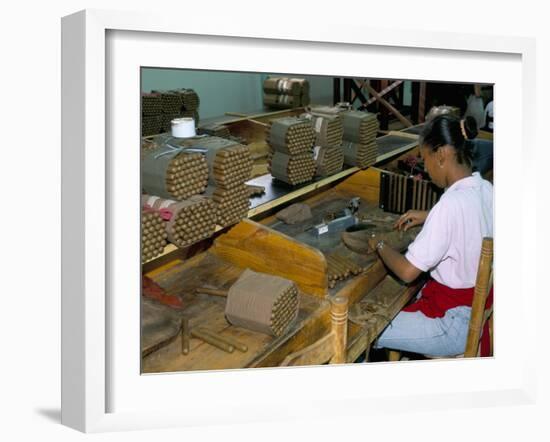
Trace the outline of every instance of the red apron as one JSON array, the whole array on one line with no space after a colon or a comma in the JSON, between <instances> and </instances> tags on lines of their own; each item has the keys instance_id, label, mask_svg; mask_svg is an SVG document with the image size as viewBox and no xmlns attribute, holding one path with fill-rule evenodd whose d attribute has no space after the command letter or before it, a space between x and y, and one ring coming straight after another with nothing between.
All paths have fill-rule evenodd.
<instances>
[{"instance_id":1,"label":"red apron","mask_svg":"<svg viewBox=\"0 0 550 442\"><path fill-rule=\"evenodd\" d=\"M447 310L460 306L472 306L474 292L474 288L460 289L454 289L444 285L432 279L430 279L424 287L420 298L414 303L405 307L402 311L411 312L421 311L425 316L432 318L439 318L444 316ZM481 337L480 357L490 356L490 339L488 321L484 325ZM491 286L485 305L485 309L491 308L493 301L493 289Z\"/></svg>"}]
</instances>

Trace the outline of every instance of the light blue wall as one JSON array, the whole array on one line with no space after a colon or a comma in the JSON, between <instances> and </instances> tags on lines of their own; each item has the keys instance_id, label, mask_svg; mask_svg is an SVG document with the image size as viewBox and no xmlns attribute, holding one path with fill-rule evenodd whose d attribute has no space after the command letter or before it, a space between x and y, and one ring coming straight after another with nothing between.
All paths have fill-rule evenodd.
<instances>
[{"instance_id":1,"label":"light blue wall","mask_svg":"<svg viewBox=\"0 0 550 442\"><path fill-rule=\"evenodd\" d=\"M263 110L262 85L263 81L268 75L306 78L310 83L311 103L316 104L332 104L332 77L304 76L281 74L247 73L166 69L142 68L141 88L144 93L156 89L191 88L196 91L200 98L199 114L201 119L220 116L227 112L245 113Z\"/></svg>"},{"instance_id":2,"label":"light blue wall","mask_svg":"<svg viewBox=\"0 0 550 442\"><path fill-rule=\"evenodd\" d=\"M285 76L303 78L307 79L310 84L311 104L332 105L333 84L332 77L310 76L303 76L295 74L283 74L249 73L169 69L145 68L142 71L142 91L147 92L156 89L191 88L197 92L200 98L199 116L203 119L221 116L226 112L246 113L259 111L263 109L262 86L264 79L270 76ZM411 81L405 81L405 89L404 104L411 104ZM369 96L365 91L365 96Z\"/></svg>"}]
</instances>

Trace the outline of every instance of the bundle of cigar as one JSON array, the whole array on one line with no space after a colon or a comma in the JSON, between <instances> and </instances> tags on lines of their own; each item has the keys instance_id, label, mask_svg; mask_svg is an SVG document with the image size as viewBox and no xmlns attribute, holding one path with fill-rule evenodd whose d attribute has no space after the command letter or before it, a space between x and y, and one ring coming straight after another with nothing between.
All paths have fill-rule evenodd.
<instances>
[{"instance_id":1,"label":"bundle of cigar","mask_svg":"<svg viewBox=\"0 0 550 442\"><path fill-rule=\"evenodd\" d=\"M364 269L355 263L350 259L341 255L334 253L331 254L326 254L325 256L328 266L328 276L329 288L333 288L338 280L343 280L351 276L359 275Z\"/></svg>"},{"instance_id":2,"label":"bundle of cigar","mask_svg":"<svg viewBox=\"0 0 550 442\"><path fill-rule=\"evenodd\" d=\"M289 184L294 185L309 181L313 178L316 166L313 157L312 149L315 137L315 133L312 126L311 121L305 118L291 117L287 117L274 120L268 125L268 142L270 149L268 157L268 169L274 177Z\"/></svg>"},{"instance_id":3,"label":"bundle of cigar","mask_svg":"<svg viewBox=\"0 0 550 442\"><path fill-rule=\"evenodd\" d=\"M209 237L214 233L216 221L215 218L215 204L211 199L200 195L195 195L183 201L176 201L148 195L142 195L142 206L149 210L156 212L165 220L165 226L168 240L172 243L179 247L184 247Z\"/></svg>"},{"instance_id":4,"label":"bundle of cigar","mask_svg":"<svg viewBox=\"0 0 550 442\"><path fill-rule=\"evenodd\" d=\"M368 144L362 144L349 141L344 141L343 146L344 160L345 164L361 168L365 168L375 163L378 155L378 146L376 141L373 141Z\"/></svg>"},{"instance_id":5,"label":"bundle of cigar","mask_svg":"<svg viewBox=\"0 0 550 442\"><path fill-rule=\"evenodd\" d=\"M321 177L328 176L338 172L342 169L344 162L344 154L342 149L343 129L342 118L336 114L327 114L320 112L318 113L313 109L306 114L307 118L311 119L316 135L314 153L314 157L316 164L316 176Z\"/></svg>"},{"instance_id":6,"label":"bundle of cigar","mask_svg":"<svg viewBox=\"0 0 550 442\"><path fill-rule=\"evenodd\" d=\"M144 192L166 198L183 199L195 194L201 193L205 190L208 180L208 165L204 154L184 151L168 143L159 145L156 149L147 152L144 156L141 163L142 187Z\"/></svg>"},{"instance_id":7,"label":"bundle of cigar","mask_svg":"<svg viewBox=\"0 0 550 442\"><path fill-rule=\"evenodd\" d=\"M171 128L171 121L176 118L189 117L193 118L197 127L199 120L198 109L200 104L200 100L196 92L191 89L176 89L174 90L154 90L150 93L142 93L142 136L154 135L163 132L170 132Z\"/></svg>"},{"instance_id":8,"label":"bundle of cigar","mask_svg":"<svg viewBox=\"0 0 550 442\"><path fill-rule=\"evenodd\" d=\"M316 112L314 107L310 112L306 114L311 120L316 134L315 145L325 147L329 147L340 146L342 143L344 133L343 120L340 115L328 115L321 112Z\"/></svg>"},{"instance_id":9,"label":"bundle of cigar","mask_svg":"<svg viewBox=\"0 0 550 442\"><path fill-rule=\"evenodd\" d=\"M181 109L185 111L193 111L198 109L200 104L200 100L198 94L192 89L185 88L181 88L170 91L179 95L181 105Z\"/></svg>"},{"instance_id":10,"label":"bundle of cigar","mask_svg":"<svg viewBox=\"0 0 550 442\"><path fill-rule=\"evenodd\" d=\"M346 164L363 168L367 167L375 163L378 153L378 149L376 137L379 125L376 115L371 113L358 111L346 111L341 114L343 119L344 133L344 152Z\"/></svg>"},{"instance_id":11,"label":"bundle of cigar","mask_svg":"<svg viewBox=\"0 0 550 442\"><path fill-rule=\"evenodd\" d=\"M163 118L160 114L158 115L143 115L141 118L141 132L142 136L147 136L159 134L163 129Z\"/></svg>"},{"instance_id":12,"label":"bundle of cigar","mask_svg":"<svg viewBox=\"0 0 550 442\"><path fill-rule=\"evenodd\" d=\"M223 138L211 136L203 136L183 141L186 146L204 149L209 170L209 184L206 194L211 196L216 204L217 222L222 227L239 221L247 215L249 204L248 191L244 183L250 178L253 164L248 147Z\"/></svg>"},{"instance_id":13,"label":"bundle of cigar","mask_svg":"<svg viewBox=\"0 0 550 442\"><path fill-rule=\"evenodd\" d=\"M315 175L319 177L324 177L332 175L342 170L344 162L344 153L341 144L340 146L328 147L324 147L316 146L314 149L314 157L316 164L316 170Z\"/></svg>"},{"instance_id":14,"label":"bundle of cigar","mask_svg":"<svg viewBox=\"0 0 550 442\"><path fill-rule=\"evenodd\" d=\"M341 113L343 124L344 134L343 136L344 140L366 145L375 140L379 126L378 120L375 114L363 111L350 110Z\"/></svg>"},{"instance_id":15,"label":"bundle of cigar","mask_svg":"<svg viewBox=\"0 0 550 442\"><path fill-rule=\"evenodd\" d=\"M310 101L309 90L309 83L306 79L282 77L270 77L265 80L263 85L264 97L264 105L273 108L295 108L309 105Z\"/></svg>"},{"instance_id":16,"label":"bundle of cigar","mask_svg":"<svg viewBox=\"0 0 550 442\"><path fill-rule=\"evenodd\" d=\"M378 146L376 141L376 137L379 125L376 115L368 112L351 110L348 106L320 106L314 107L310 111L312 115L333 116L337 116L341 119L343 128L343 141L344 163L348 165L363 168L367 167L375 163L378 155Z\"/></svg>"},{"instance_id":17,"label":"bundle of cigar","mask_svg":"<svg viewBox=\"0 0 550 442\"><path fill-rule=\"evenodd\" d=\"M259 332L275 336L279 336L283 334L298 314L299 306L298 290L294 282L277 276L259 273L246 269L228 291L225 313L226 318L231 324Z\"/></svg>"},{"instance_id":18,"label":"bundle of cigar","mask_svg":"<svg viewBox=\"0 0 550 442\"><path fill-rule=\"evenodd\" d=\"M269 156L268 170L272 176L291 185L295 185L310 181L312 180L316 170L316 164L311 153L307 153L299 155L291 156L280 152L276 152Z\"/></svg>"},{"instance_id":19,"label":"bundle of cigar","mask_svg":"<svg viewBox=\"0 0 550 442\"><path fill-rule=\"evenodd\" d=\"M217 225L224 227L238 222L247 216L250 203L249 196L249 190L244 183L229 189L213 186L208 186L204 194L211 197L215 204L215 216Z\"/></svg>"},{"instance_id":20,"label":"bundle of cigar","mask_svg":"<svg viewBox=\"0 0 550 442\"><path fill-rule=\"evenodd\" d=\"M143 263L157 256L163 252L166 242L167 234L165 228L165 223L158 212L150 211L146 211L142 210L141 219L141 259Z\"/></svg>"},{"instance_id":21,"label":"bundle of cigar","mask_svg":"<svg viewBox=\"0 0 550 442\"><path fill-rule=\"evenodd\" d=\"M142 115L151 116L156 116L162 114L162 106L161 95L157 93L141 93L141 109Z\"/></svg>"}]
</instances>

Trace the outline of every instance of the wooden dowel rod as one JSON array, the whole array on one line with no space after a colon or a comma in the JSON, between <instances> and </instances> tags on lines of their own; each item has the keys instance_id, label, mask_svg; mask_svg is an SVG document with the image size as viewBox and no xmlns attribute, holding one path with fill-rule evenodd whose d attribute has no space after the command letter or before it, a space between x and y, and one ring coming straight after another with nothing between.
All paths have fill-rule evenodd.
<instances>
[{"instance_id":1,"label":"wooden dowel rod","mask_svg":"<svg viewBox=\"0 0 550 442\"><path fill-rule=\"evenodd\" d=\"M219 340L218 338L205 333L203 333L197 330L191 330L191 336L197 338L226 352L231 353L234 351L235 347Z\"/></svg>"},{"instance_id":2,"label":"wooden dowel rod","mask_svg":"<svg viewBox=\"0 0 550 442\"><path fill-rule=\"evenodd\" d=\"M247 352L248 348L246 345L235 339L231 337L223 336L209 329L202 327L197 330L203 333L210 335L217 339L235 347L238 350L242 352Z\"/></svg>"}]
</instances>

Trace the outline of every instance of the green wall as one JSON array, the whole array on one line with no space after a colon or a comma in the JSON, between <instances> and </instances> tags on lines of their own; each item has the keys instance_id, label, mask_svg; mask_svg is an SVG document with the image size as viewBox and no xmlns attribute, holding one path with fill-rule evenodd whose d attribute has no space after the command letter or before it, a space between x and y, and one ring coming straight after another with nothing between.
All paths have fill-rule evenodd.
<instances>
[{"instance_id":1,"label":"green wall","mask_svg":"<svg viewBox=\"0 0 550 442\"><path fill-rule=\"evenodd\" d=\"M269 75L286 76L305 78L310 82L311 100L313 104L332 104L332 81L331 77L301 76L297 75L206 71L148 68L142 68L141 88L144 93L156 89L191 88L197 92L200 98L199 114L201 119L205 119L220 116L227 112L233 112L242 113L259 111L263 109L262 87L263 80Z\"/></svg>"},{"instance_id":2,"label":"green wall","mask_svg":"<svg viewBox=\"0 0 550 442\"><path fill-rule=\"evenodd\" d=\"M333 77L309 76L301 76L297 74L276 74L212 71L205 71L172 69L142 68L141 87L143 92L149 92L155 89L191 88L197 92L200 98L199 114L201 119L206 119L221 116L226 112L246 113L259 111L263 110L262 87L263 80L269 76L284 76L304 78L310 82L311 103L332 105ZM405 91L404 104L411 104L411 81L405 81Z\"/></svg>"}]
</instances>

